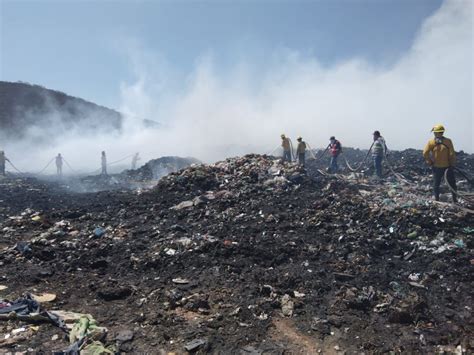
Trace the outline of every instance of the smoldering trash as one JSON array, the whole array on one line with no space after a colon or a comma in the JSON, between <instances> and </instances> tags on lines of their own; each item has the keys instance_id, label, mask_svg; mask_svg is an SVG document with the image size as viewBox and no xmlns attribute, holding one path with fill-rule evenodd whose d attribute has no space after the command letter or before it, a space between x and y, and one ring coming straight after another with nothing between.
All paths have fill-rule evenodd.
<instances>
[{"instance_id":1,"label":"smoldering trash","mask_svg":"<svg viewBox=\"0 0 474 355\"><path fill-rule=\"evenodd\" d=\"M432 353L468 353L473 351L472 280L474 262L472 205L465 201L455 204L448 203L449 191L445 189L441 203L432 201L430 178L417 151L391 152L392 169L400 176L388 173L382 182L369 176L369 172L354 173L344 169L338 174L326 174L327 160L308 161L306 169L270 156L255 155L233 158L210 165L196 164L161 177L155 187L135 189L132 185L81 194L65 188L65 184L12 175L0 181L0 269L0 349L11 352L26 352L141 353L234 353L239 354L415 352ZM473 155L459 154L459 164L472 177L474 168ZM362 161L365 152L347 150L344 154L352 161ZM29 294L54 294L47 302L36 302ZM460 177L458 189L467 191L469 182Z\"/></svg>"}]
</instances>

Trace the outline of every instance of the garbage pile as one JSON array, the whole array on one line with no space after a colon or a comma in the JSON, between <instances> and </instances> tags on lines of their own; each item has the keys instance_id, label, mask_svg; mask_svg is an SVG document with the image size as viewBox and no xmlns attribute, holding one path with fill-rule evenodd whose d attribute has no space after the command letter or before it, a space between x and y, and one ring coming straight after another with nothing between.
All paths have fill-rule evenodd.
<instances>
[{"instance_id":1,"label":"garbage pile","mask_svg":"<svg viewBox=\"0 0 474 355\"><path fill-rule=\"evenodd\" d=\"M426 174L430 172L430 168L426 164L423 158L421 150L413 149L407 149L402 151L395 151L389 150L386 158L396 172L407 174L409 176L412 174ZM363 150L347 147L343 147L343 152L339 160L340 160L339 164L343 171L348 169L347 168L342 158L344 157L353 165L363 162L367 155L367 150ZM457 153L457 166L463 170L472 174L474 171L474 155L462 151ZM319 168L326 168L329 164L329 155L327 151L323 156L324 150L314 150L315 155L318 159L317 163ZM364 166L366 172L371 168L372 162L371 156L369 155ZM314 162L312 159L312 155L308 155L309 161Z\"/></svg>"},{"instance_id":2,"label":"garbage pile","mask_svg":"<svg viewBox=\"0 0 474 355\"><path fill-rule=\"evenodd\" d=\"M63 179L62 182L70 189L77 192L95 192L115 190L133 190L148 189L154 186L158 180L172 172L178 171L194 164L200 164L201 162L194 158L168 157L163 157L151 160L141 167L135 170L125 170L119 174L97 175L91 175L79 178L70 176L67 180Z\"/></svg>"},{"instance_id":3,"label":"garbage pile","mask_svg":"<svg viewBox=\"0 0 474 355\"><path fill-rule=\"evenodd\" d=\"M134 170L127 170L121 174L131 179L137 181L158 180L164 176L168 175L169 173L178 171L187 167L194 164L198 164L202 163L197 159L188 157L189 158L174 157L169 156L151 160L143 166L138 169Z\"/></svg>"},{"instance_id":4,"label":"garbage pile","mask_svg":"<svg viewBox=\"0 0 474 355\"><path fill-rule=\"evenodd\" d=\"M89 315L107 331L97 345L125 353L229 353L252 354L275 353L369 353L378 352L468 353L473 351L472 284L474 233L471 211L463 206L431 202L430 191L423 186L390 179L377 183L347 175L328 175L266 156L248 155L208 165L192 166L165 176L149 191L106 191L84 195L63 191L56 185L38 187L36 180L21 181L21 190L13 183L0 181L0 195L9 197L9 209L2 211L0 249L1 280L0 299L14 299L24 293L54 293L58 297L47 305L49 310L64 309ZM41 323L30 336L0 346L9 351L55 351L64 349L71 343L66 336L55 337L58 328L49 323ZM0 338L30 323L24 320L0 320Z\"/></svg>"}]
</instances>

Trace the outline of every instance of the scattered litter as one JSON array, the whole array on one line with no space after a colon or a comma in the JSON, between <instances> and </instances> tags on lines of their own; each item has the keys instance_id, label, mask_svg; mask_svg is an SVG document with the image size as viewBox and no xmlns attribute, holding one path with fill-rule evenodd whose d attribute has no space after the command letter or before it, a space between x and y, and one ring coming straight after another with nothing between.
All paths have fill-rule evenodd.
<instances>
[{"instance_id":1,"label":"scattered litter","mask_svg":"<svg viewBox=\"0 0 474 355\"><path fill-rule=\"evenodd\" d=\"M206 340L202 339L196 339L192 341L187 343L186 343L184 347L186 351L191 352L195 351L206 344Z\"/></svg>"},{"instance_id":2,"label":"scattered litter","mask_svg":"<svg viewBox=\"0 0 474 355\"><path fill-rule=\"evenodd\" d=\"M172 279L172 282L178 284L188 284L190 281L186 279L182 278L176 278Z\"/></svg>"},{"instance_id":3,"label":"scattered litter","mask_svg":"<svg viewBox=\"0 0 474 355\"><path fill-rule=\"evenodd\" d=\"M285 294L281 299L281 306L283 315L287 317L291 317L293 314L294 306L294 302L293 302L288 294Z\"/></svg>"},{"instance_id":4,"label":"scattered litter","mask_svg":"<svg viewBox=\"0 0 474 355\"><path fill-rule=\"evenodd\" d=\"M102 237L106 232L103 228L99 227L98 227L94 229L94 236L100 238L98 237Z\"/></svg>"},{"instance_id":5,"label":"scattered litter","mask_svg":"<svg viewBox=\"0 0 474 355\"><path fill-rule=\"evenodd\" d=\"M56 295L51 293L44 293L39 295L33 294L32 295L33 299L38 302L41 303L51 302L55 300L56 299Z\"/></svg>"}]
</instances>

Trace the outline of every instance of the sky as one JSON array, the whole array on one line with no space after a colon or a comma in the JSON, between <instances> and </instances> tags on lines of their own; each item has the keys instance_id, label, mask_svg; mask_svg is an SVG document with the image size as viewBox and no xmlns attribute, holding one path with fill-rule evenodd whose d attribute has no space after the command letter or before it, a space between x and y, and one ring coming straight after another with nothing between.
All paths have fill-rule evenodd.
<instances>
[{"instance_id":1,"label":"sky","mask_svg":"<svg viewBox=\"0 0 474 355\"><path fill-rule=\"evenodd\" d=\"M132 118L122 152L153 146L152 154L193 155L205 160L214 160L246 152L272 150L283 132L294 138L300 134L314 147L325 146L329 135L336 135L344 144L365 148L370 144L370 132L379 128L392 148L421 148L430 136L430 128L437 123L444 123L457 148L473 152L473 2L466 0L411 0L209 1L46 1L0 0L0 80L25 81L68 93L123 112L129 117L153 119L164 124L158 144L156 134L137 128ZM103 142L103 149L114 149L117 136ZM73 152L83 140L61 147Z\"/></svg>"},{"instance_id":2,"label":"sky","mask_svg":"<svg viewBox=\"0 0 474 355\"><path fill-rule=\"evenodd\" d=\"M408 50L423 20L435 12L441 6L441 0L325 0L307 1L251 0L195 1L130 1L12 0L1 0L1 79L8 81L22 80L62 91L116 109L120 107L120 82L135 80L126 52L132 45L152 51L173 65L173 70L182 77L192 71L195 63L201 56L212 53L220 71L224 72L242 60L262 65L278 51L287 50L296 51L308 58L317 58L323 64L329 66L354 57L363 58L378 66L389 66Z\"/></svg>"}]
</instances>

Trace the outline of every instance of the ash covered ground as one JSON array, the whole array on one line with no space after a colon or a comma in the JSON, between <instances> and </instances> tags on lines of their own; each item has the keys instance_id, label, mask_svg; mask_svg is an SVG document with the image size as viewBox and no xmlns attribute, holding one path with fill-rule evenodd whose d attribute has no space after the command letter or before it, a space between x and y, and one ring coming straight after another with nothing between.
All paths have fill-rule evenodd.
<instances>
[{"instance_id":1,"label":"ash covered ground","mask_svg":"<svg viewBox=\"0 0 474 355\"><path fill-rule=\"evenodd\" d=\"M0 181L0 286L0 299L14 300L26 292L56 294L56 300L40 304L44 310L60 310L89 314L109 331L100 340L105 347L126 353L209 353L264 354L305 353L473 352L472 288L474 268L472 206L466 204L435 203L431 200L430 177L418 151L391 152L392 169L407 179L402 181L389 174L383 182L345 171L337 175L324 174L325 161L309 162L306 170L271 157L255 155L229 159L212 165L191 166L163 178L150 190L118 188L91 193L74 193L66 183L11 176ZM51 323L2 319L0 323L0 350L5 351L59 351L71 345L66 333ZM473 176L473 155L459 154L459 165ZM362 160L366 152L349 150L346 154L353 160ZM460 181L460 189L468 189L468 183Z\"/></svg>"}]
</instances>

